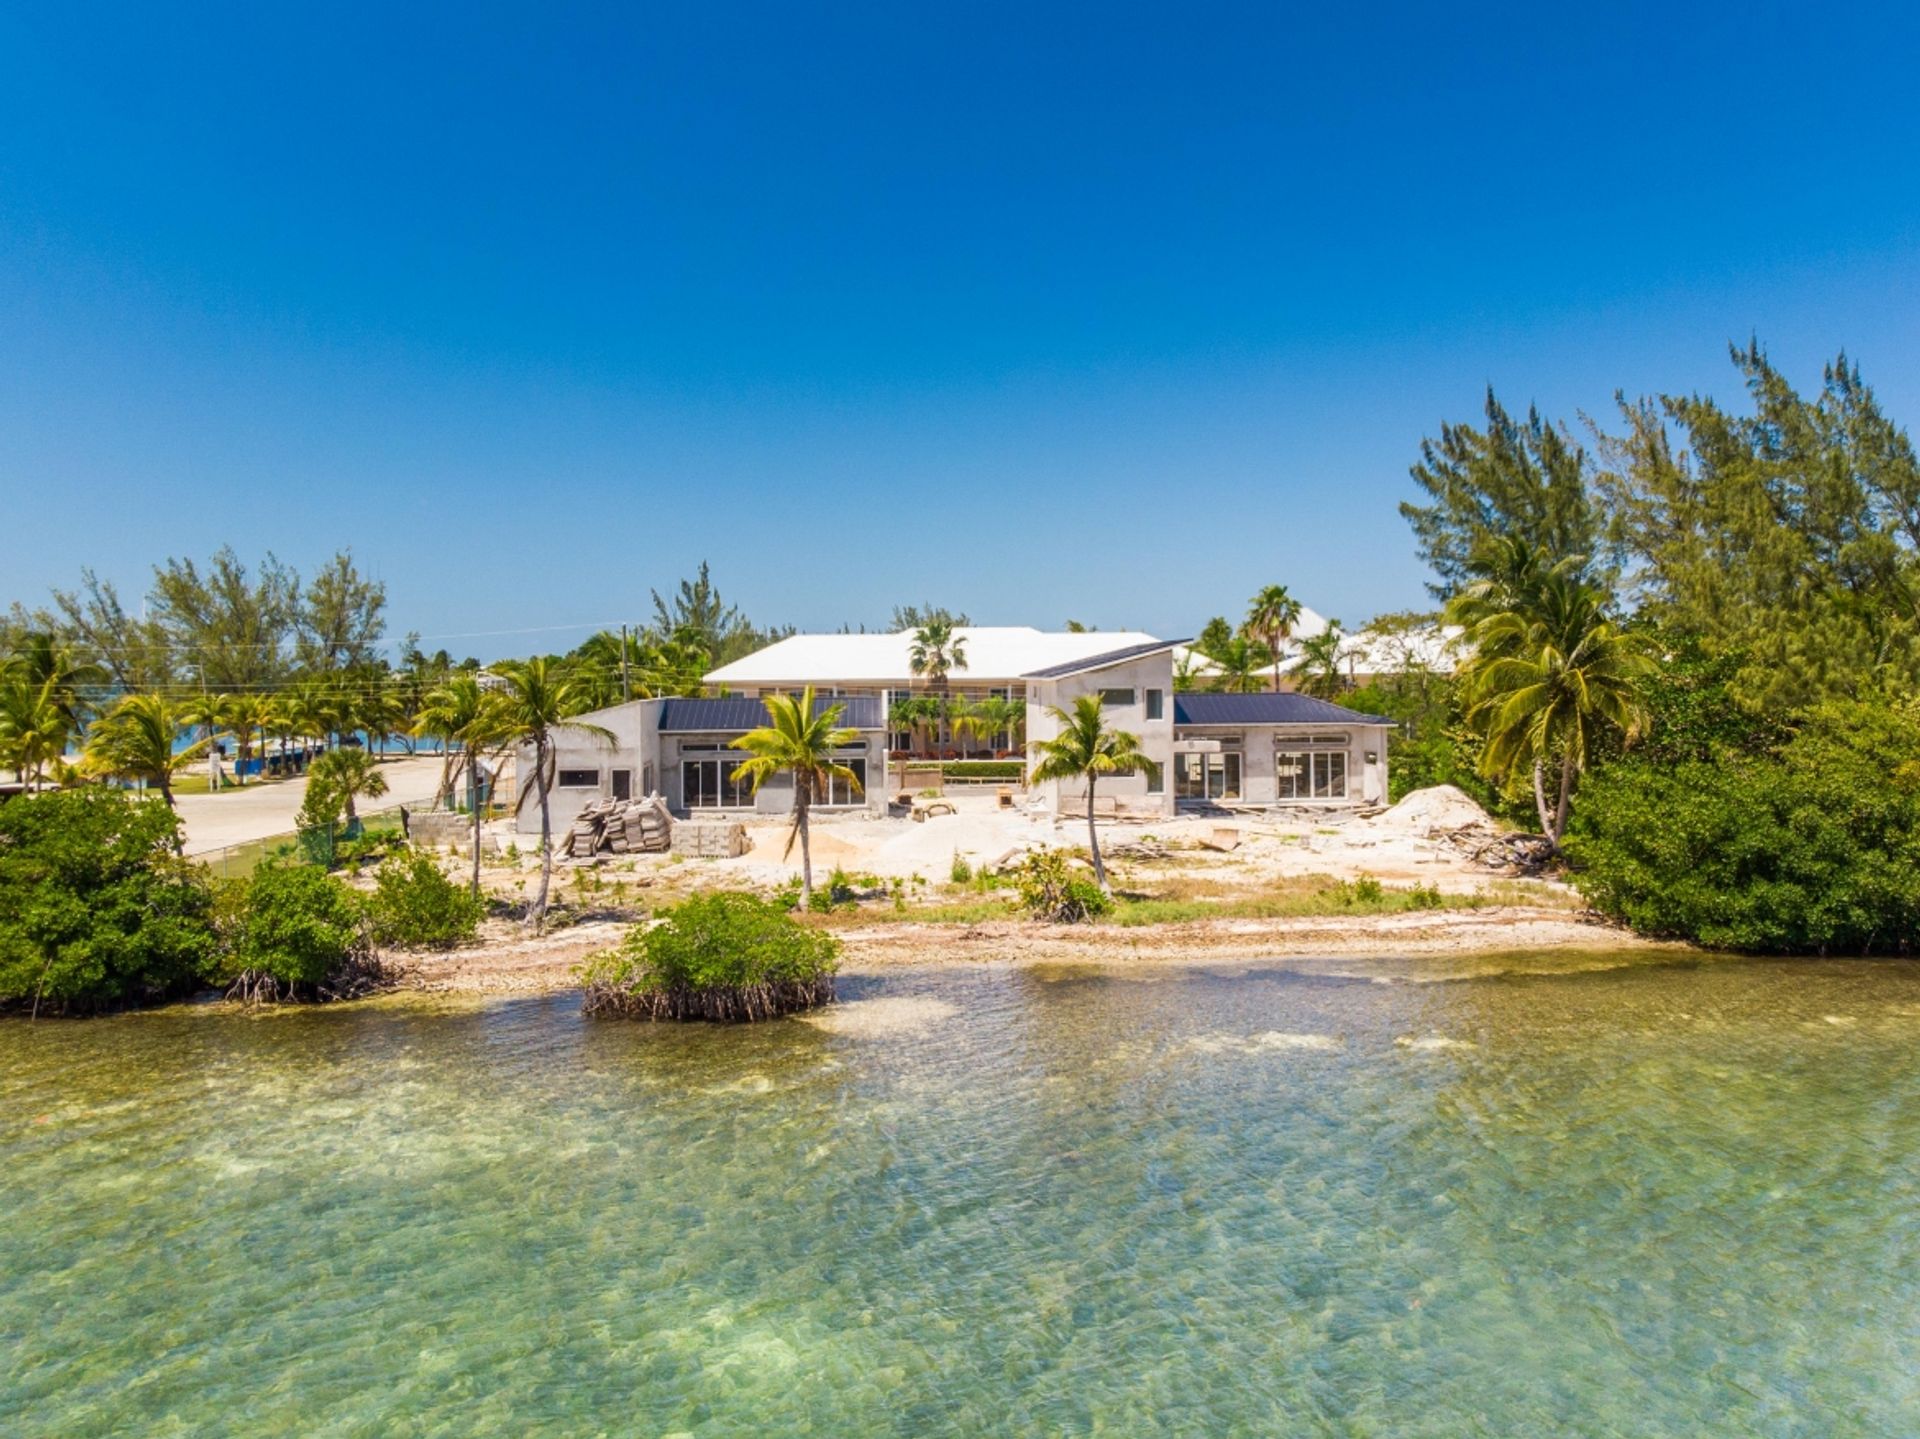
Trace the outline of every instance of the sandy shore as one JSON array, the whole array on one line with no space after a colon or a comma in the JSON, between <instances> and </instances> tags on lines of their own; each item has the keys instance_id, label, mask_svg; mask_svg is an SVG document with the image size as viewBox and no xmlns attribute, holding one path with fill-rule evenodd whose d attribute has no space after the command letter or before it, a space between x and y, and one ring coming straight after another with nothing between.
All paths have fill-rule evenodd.
<instances>
[{"instance_id":1,"label":"sandy shore","mask_svg":"<svg viewBox=\"0 0 1920 1439\"><path fill-rule=\"evenodd\" d=\"M1012 920L973 924L895 922L837 930L844 942L843 975L878 975L914 966L986 963L1017 966L1062 963L1204 964L1318 957L1372 957L1402 961L1560 951L1682 954L1688 946L1658 943L1554 909L1506 906L1481 909L1267 920L1217 919L1134 927L1041 925ZM543 994L571 990L579 983L574 969L592 954L618 943L627 925L597 920L533 937L506 923L493 922L479 944L445 954L391 955L403 988L430 993Z\"/></svg>"}]
</instances>

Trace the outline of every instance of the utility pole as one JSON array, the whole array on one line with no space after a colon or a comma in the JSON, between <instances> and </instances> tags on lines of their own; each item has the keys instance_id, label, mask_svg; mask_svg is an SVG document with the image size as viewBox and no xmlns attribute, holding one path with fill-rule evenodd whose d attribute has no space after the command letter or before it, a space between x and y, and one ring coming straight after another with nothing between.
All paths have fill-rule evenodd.
<instances>
[{"instance_id":1,"label":"utility pole","mask_svg":"<svg viewBox=\"0 0 1920 1439\"><path fill-rule=\"evenodd\" d=\"M621 627L621 645L620 654L623 703L632 701L628 657L628 626L624 624Z\"/></svg>"},{"instance_id":2,"label":"utility pole","mask_svg":"<svg viewBox=\"0 0 1920 1439\"><path fill-rule=\"evenodd\" d=\"M479 770L479 756L470 747L468 768L471 788L471 805L473 813L472 886L473 895L477 899L481 897L481 882L480 878L482 831L481 782Z\"/></svg>"}]
</instances>

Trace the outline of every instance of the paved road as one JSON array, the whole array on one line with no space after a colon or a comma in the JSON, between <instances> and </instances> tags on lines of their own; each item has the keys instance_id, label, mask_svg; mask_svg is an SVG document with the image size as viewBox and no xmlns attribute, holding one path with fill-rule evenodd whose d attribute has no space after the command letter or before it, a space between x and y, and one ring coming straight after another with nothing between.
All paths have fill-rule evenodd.
<instances>
[{"instance_id":1,"label":"paved road","mask_svg":"<svg viewBox=\"0 0 1920 1439\"><path fill-rule=\"evenodd\" d=\"M304 798L306 778L227 789L212 795L178 795L176 807L184 823L187 853L194 854L290 832L295 828L295 816ZM380 767L389 788L389 794L360 806L369 809L428 803L435 793L442 763L439 756L389 760Z\"/></svg>"}]
</instances>

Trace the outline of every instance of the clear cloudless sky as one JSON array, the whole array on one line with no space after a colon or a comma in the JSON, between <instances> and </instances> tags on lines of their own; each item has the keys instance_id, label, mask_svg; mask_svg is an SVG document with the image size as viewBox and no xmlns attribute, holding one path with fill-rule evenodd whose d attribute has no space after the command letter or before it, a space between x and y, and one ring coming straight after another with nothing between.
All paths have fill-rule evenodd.
<instances>
[{"instance_id":1,"label":"clear cloudless sky","mask_svg":"<svg viewBox=\"0 0 1920 1439\"><path fill-rule=\"evenodd\" d=\"M1564 419L1606 409L1615 390L1737 392L1726 345L1755 334L1804 386L1844 347L1901 421L1920 417L1920 10L1908 5L1141 6L1109 4L7 6L0 17L0 599L37 602L88 566L137 595L154 560L232 546L310 568L340 546L389 585L392 622L479 655L570 645L584 631L494 632L644 619L648 596L710 558L719 585L761 622L881 623L896 601L935 600L997 623L1085 622L1181 635L1273 580L1348 623L1423 601L1423 576L1396 508L1422 436L1478 414L1486 388Z\"/></svg>"}]
</instances>

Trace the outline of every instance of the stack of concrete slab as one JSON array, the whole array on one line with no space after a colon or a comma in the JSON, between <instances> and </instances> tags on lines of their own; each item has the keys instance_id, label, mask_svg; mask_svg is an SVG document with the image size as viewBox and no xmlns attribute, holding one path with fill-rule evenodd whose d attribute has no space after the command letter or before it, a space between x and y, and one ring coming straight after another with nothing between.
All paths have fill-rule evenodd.
<instances>
[{"instance_id":1,"label":"stack of concrete slab","mask_svg":"<svg viewBox=\"0 0 1920 1439\"><path fill-rule=\"evenodd\" d=\"M639 853L665 853L673 844L674 822L663 798L655 793L638 800L600 800L579 813L561 844L561 853L578 859L602 852L618 854Z\"/></svg>"},{"instance_id":2,"label":"stack of concrete slab","mask_svg":"<svg viewBox=\"0 0 1920 1439\"><path fill-rule=\"evenodd\" d=\"M733 858L746 854L750 847L744 824L737 821L681 821L674 825L671 834L672 851L676 854L707 858Z\"/></svg>"}]
</instances>

